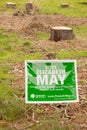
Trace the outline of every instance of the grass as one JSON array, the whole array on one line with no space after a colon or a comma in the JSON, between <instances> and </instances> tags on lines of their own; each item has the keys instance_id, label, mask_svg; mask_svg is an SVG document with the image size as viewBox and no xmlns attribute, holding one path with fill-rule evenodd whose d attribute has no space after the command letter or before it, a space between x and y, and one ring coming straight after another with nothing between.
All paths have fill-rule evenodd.
<instances>
[{"instance_id":1,"label":"grass","mask_svg":"<svg viewBox=\"0 0 87 130\"><path fill-rule=\"evenodd\" d=\"M80 51L66 50L62 50L64 51L59 51L57 54L56 58L59 59L71 59L75 58L76 59L83 57L87 57L87 51Z\"/></svg>"},{"instance_id":2,"label":"grass","mask_svg":"<svg viewBox=\"0 0 87 130\"><path fill-rule=\"evenodd\" d=\"M2 109L2 116L3 114L2 119L5 120L10 121L14 121L16 118L18 116L25 111L24 106L24 105L21 100L17 99L13 98L15 99L8 100L10 99L6 100L8 99L4 100L4 104L3 101L1 105ZM8 93L8 95L9 95L9 94Z\"/></svg>"},{"instance_id":3,"label":"grass","mask_svg":"<svg viewBox=\"0 0 87 130\"><path fill-rule=\"evenodd\" d=\"M37 37L37 38L41 40L45 40L49 39L50 35L49 33L39 32L38 31L36 35Z\"/></svg>"},{"instance_id":4,"label":"grass","mask_svg":"<svg viewBox=\"0 0 87 130\"><path fill-rule=\"evenodd\" d=\"M74 130L74 126L68 126L64 127L59 124L60 120L60 115L59 115L53 114L55 115L50 115L49 117L45 115L45 116L42 117L40 125L37 124L34 128L32 126L32 130L41 130L39 129L44 130Z\"/></svg>"},{"instance_id":5,"label":"grass","mask_svg":"<svg viewBox=\"0 0 87 130\"><path fill-rule=\"evenodd\" d=\"M22 100L20 100L19 95L23 94L22 93L22 92L15 90L14 91L12 87L11 89L12 83L12 82L14 79L14 77L9 73L11 70L11 64L15 64L15 63L23 61L24 63L24 60L35 59L42 59L42 56L43 58L42 52L35 51L37 52L31 54L30 55L29 50L31 50L31 42L27 37L21 38L16 33L12 32L9 33L2 29L0 31L0 112L2 113L1 118L1 120L11 121L15 121L17 117L27 109L31 106L29 105L25 105L24 101ZM0 129L4 130L6 129L5 126L2 126ZM12 129L9 127L8 127L8 130Z\"/></svg>"},{"instance_id":6,"label":"grass","mask_svg":"<svg viewBox=\"0 0 87 130\"><path fill-rule=\"evenodd\" d=\"M13 59L14 61L15 57L17 57L18 56L20 51L21 51L23 50L19 48L22 48L26 46L30 46L31 44L31 42L25 38L20 38L17 34L13 32L11 33L7 33L3 30L1 30L0 33L0 60L5 61L12 60ZM13 58L14 56L14 59Z\"/></svg>"},{"instance_id":7,"label":"grass","mask_svg":"<svg viewBox=\"0 0 87 130\"><path fill-rule=\"evenodd\" d=\"M75 35L80 37L83 38L87 38L87 26L75 26L73 27L72 27L74 31L74 33Z\"/></svg>"},{"instance_id":8,"label":"grass","mask_svg":"<svg viewBox=\"0 0 87 130\"><path fill-rule=\"evenodd\" d=\"M17 91L12 89L10 86L12 84L7 83L9 82L9 79L6 78L6 80L5 78L3 83L3 80L1 81L0 86L0 111L1 115L0 116L1 118L0 119L3 120L11 121L16 120L14 119L26 109L24 109L24 105L23 101L22 101L18 98L13 95L18 95L18 92ZM7 80L8 82L5 81Z\"/></svg>"},{"instance_id":9,"label":"grass","mask_svg":"<svg viewBox=\"0 0 87 130\"><path fill-rule=\"evenodd\" d=\"M20 91L13 90L13 88L11 88L12 82L14 78L9 72L11 71L11 67L10 63L16 64L14 63L22 61L29 59L41 59L42 57L42 53L38 52L34 53L36 54L31 54L31 55L24 51L22 50L27 50L29 49L31 45L31 41L30 41L26 38L21 38L15 33L14 32L8 33L5 30L1 29L0 32L0 112L2 112L2 116L1 119L9 121L14 121L16 117L20 115L20 114L24 112L27 106L25 105L24 101L20 100L19 95L20 95ZM30 106L31 105L28 105L28 109ZM16 98L15 96L16 94Z\"/></svg>"},{"instance_id":10,"label":"grass","mask_svg":"<svg viewBox=\"0 0 87 130\"><path fill-rule=\"evenodd\" d=\"M86 2L86 0L85 1L81 0L60 0L62 1L54 0L53 1L47 0L40 0L41 12L48 14L62 14L70 16L76 16L83 17L87 17L87 12L86 14L87 9L87 5L85 4L81 4L82 2ZM60 7L61 3L69 3L70 5L70 7L68 8L62 8Z\"/></svg>"},{"instance_id":11,"label":"grass","mask_svg":"<svg viewBox=\"0 0 87 130\"><path fill-rule=\"evenodd\" d=\"M7 63L3 65L4 64L0 63L0 73L1 71L0 76L0 113L1 111L2 115L0 115L1 116L1 120L4 120L11 121L15 120L15 117L22 113L24 110L23 103L24 105L23 101L22 101L18 98L16 97L15 99L15 95L17 95L18 97L19 94L20 93L15 90L14 91L12 87L11 89L11 85L12 83L13 77L12 75L8 73L10 69L8 65L7 64Z\"/></svg>"},{"instance_id":12,"label":"grass","mask_svg":"<svg viewBox=\"0 0 87 130\"><path fill-rule=\"evenodd\" d=\"M52 0L32 0L35 6L38 6L40 10L39 13L52 14L63 14L69 16L85 17L87 17L87 12L86 14L87 10L87 7L86 0L62 0L60 1L56 0L50 1ZM19 0L21 1L16 0L12 0L13 3L14 1L17 5L17 9L24 10L25 8L25 3L29 1L27 0ZM0 2L0 12L9 11L15 11L12 9L8 9L6 8L6 4L7 0L4 0ZM70 4L70 7L68 8L62 8L60 7L61 3L65 3L65 2Z\"/></svg>"},{"instance_id":13,"label":"grass","mask_svg":"<svg viewBox=\"0 0 87 130\"><path fill-rule=\"evenodd\" d=\"M10 1L5 0L1 1L0 2L0 12L9 11L14 11L14 9L10 9L6 8L6 3ZM27 1L28 3L28 0L19 0L21 1L15 0L11 0L11 2L18 4L17 5L18 10L19 9L23 8L21 9L24 9L24 6Z\"/></svg>"},{"instance_id":14,"label":"grass","mask_svg":"<svg viewBox=\"0 0 87 130\"><path fill-rule=\"evenodd\" d=\"M30 54L26 54L26 53L22 55L19 55L18 59L16 56L16 59L13 59L14 64L16 62L20 62L26 60L34 60L32 59L36 60L40 59L44 59L42 53L40 52L35 52L37 53Z\"/></svg>"}]
</instances>

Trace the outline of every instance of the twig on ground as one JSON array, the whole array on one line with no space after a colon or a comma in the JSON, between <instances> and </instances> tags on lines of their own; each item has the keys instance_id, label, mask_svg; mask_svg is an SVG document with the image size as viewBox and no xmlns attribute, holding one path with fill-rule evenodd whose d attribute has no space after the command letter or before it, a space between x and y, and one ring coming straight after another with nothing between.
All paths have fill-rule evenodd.
<instances>
[{"instance_id":1,"label":"twig on ground","mask_svg":"<svg viewBox=\"0 0 87 130\"><path fill-rule=\"evenodd\" d=\"M65 115L68 119L70 117L67 113L67 111L69 104L67 104L65 108Z\"/></svg>"},{"instance_id":2,"label":"twig on ground","mask_svg":"<svg viewBox=\"0 0 87 130\"><path fill-rule=\"evenodd\" d=\"M33 111L32 116L32 120L36 119L35 118L35 113Z\"/></svg>"},{"instance_id":3,"label":"twig on ground","mask_svg":"<svg viewBox=\"0 0 87 130\"><path fill-rule=\"evenodd\" d=\"M20 129L17 125L17 121L14 126L14 128L16 128L17 130L21 130Z\"/></svg>"}]
</instances>

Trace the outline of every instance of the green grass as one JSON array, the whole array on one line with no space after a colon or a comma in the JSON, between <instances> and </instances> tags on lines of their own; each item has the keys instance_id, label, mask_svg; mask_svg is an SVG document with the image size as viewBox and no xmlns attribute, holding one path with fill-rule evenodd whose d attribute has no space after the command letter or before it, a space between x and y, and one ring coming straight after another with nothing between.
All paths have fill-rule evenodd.
<instances>
[{"instance_id":1,"label":"green grass","mask_svg":"<svg viewBox=\"0 0 87 130\"><path fill-rule=\"evenodd\" d=\"M41 59L42 57L42 53L38 52L35 53L30 55L28 52L28 50L30 50L31 45L31 41L26 38L21 38L15 33L14 32L8 33L5 30L1 29L0 32L0 112L2 112L2 119L5 120L10 121L14 121L16 118L18 116L25 111L25 109L30 107L30 105L26 106L24 102L25 101L20 100L19 95L23 93L22 92L15 90L14 91L12 87L12 82L14 79L14 78L10 72L12 68L11 69L11 64L16 64L14 63L30 59ZM24 51L26 50L27 52ZM16 94L16 98L15 96ZM3 130L3 128L1 129Z\"/></svg>"},{"instance_id":2,"label":"green grass","mask_svg":"<svg viewBox=\"0 0 87 130\"><path fill-rule=\"evenodd\" d=\"M28 105L25 105L24 101L19 98L19 95L23 93L16 90L12 90L14 89L10 86L12 85L8 83L7 84L5 80L3 84L3 81L1 81L0 86L0 120L2 120L11 121L11 122L16 120L17 117L20 117L18 116L25 112L25 110L29 108L30 106L31 105L26 106ZM9 79L5 79L8 80L9 82Z\"/></svg>"},{"instance_id":3,"label":"green grass","mask_svg":"<svg viewBox=\"0 0 87 130\"><path fill-rule=\"evenodd\" d=\"M12 82L14 79L14 78L11 73L9 73L11 70L11 64L15 64L15 63L23 61L24 63L24 60L35 59L40 59L44 58L42 52L40 52L36 51L36 52L31 54L29 51L31 50L31 44L32 44L28 37L21 38L19 35L13 32L7 33L5 30L1 29L0 32L0 112L2 112L2 120L13 121L15 120L17 116L18 116L26 110L24 109L27 109L31 106L29 105L25 105L24 101L20 100L19 95L23 94L22 93L22 92L15 90L14 91L12 87L11 89L12 83ZM1 127L2 130L6 128L2 127ZM16 98L15 96L16 94ZM10 129L9 127L8 129Z\"/></svg>"},{"instance_id":4,"label":"green grass","mask_svg":"<svg viewBox=\"0 0 87 130\"><path fill-rule=\"evenodd\" d=\"M37 37L37 38L41 40L45 40L49 39L50 35L49 33L39 32L38 31L36 35Z\"/></svg>"},{"instance_id":5,"label":"green grass","mask_svg":"<svg viewBox=\"0 0 87 130\"><path fill-rule=\"evenodd\" d=\"M9 86L12 85L8 83L9 81L9 79L5 77L4 80L4 83L2 78L1 80L0 85L0 111L2 115L0 115L1 116L1 120L5 120L10 121L16 120L14 119L21 114L23 112L24 112L25 109L23 101L22 101L18 98L13 95L18 95L18 92L16 90L12 90L14 89Z\"/></svg>"},{"instance_id":6,"label":"green grass","mask_svg":"<svg viewBox=\"0 0 87 130\"><path fill-rule=\"evenodd\" d=\"M5 102L2 101L1 107L2 111L2 119L5 120L10 121L14 121L16 118L18 116L25 111L23 102L21 100L17 99L13 98L15 99L9 99L11 100L7 99L3 101ZM9 94L8 93L8 95L9 95ZM11 98L12 98L12 97L11 96Z\"/></svg>"},{"instance_id":7,"label":"green grass","mask_svg":"<svg viewBox=\"0 0 87 130\"><path fill-rule=\"evenodd\" d=\"M73 59L73 58L77 59L83 57L87 57L87 51L80 51L66 50L62 50L64 51L59 51L57 54L56 59Z\"/></svg>"},{"instance_id":8,"label":"green grass","mask_svg":"<svg viewBox=\"0 0 87 130\"><path fill-rule=\"evenodd\" d=\"M18 62L30 59L39 59L43 58L44 60L43 54L42 56L42 52L37 52L37 51L33 54L29 53L29 50L31 50L31 41L26 39L29 39L27 38L20 38L20 36L19 36L15 33L11 32L13 33L7 33L3 30L1 30L0 33L0 59L3 63L4 61L6 62L10 61L14 63L17 62ZM48 33L43 33L39 32L41 33L37 33L37 37L40 39L38 40L42 39L46 39L50 36L49 35ZM25 51L26 49L26 53Z\"/></svg>"},{"instance_id":9,"label":"green grass","mask_svg":"<svg viewBox=\"0 0 87 130\"><path fill-rule=\"evenodd\" d=\"M32 59L36 60L40 59L44 59L42 52L35 52L37 53L29 54L26 53L22 55L19 55L19 57L15 57L17 58L12 60L15 64L15 62L19 62L27 60L34 60Z\"/></svg>"},{"instance_id":10,"label":"green grass","mask_svg":"<svg viewBox=\"0 0 87 130\"><path fill-rule=\"evenodd\" d=\"M73 27L72 27L74 31L74 33L75 35L80 37L83 38L87 38L87 26L75 26Z\"/></svg>"},{"instance_id":11,"label":"green grass","mask_svg":"<svg viewBox=\"0 0 87 130\"><path fill-rule=\"evenodd\" d=\"M23 103L23 101L22 101L18 98L19 99L15 98L14 94L15 95L18 95L18 93L15 89L14 91L12 87L11 89L11 85L12 83L13 77L12 75L8 73L10 69L8 64L6 63L2 64L4 63L0 63L0 73L1 71L0 76L0 112L2 113L1 117L2 115L1 119L4 120L10 121L15 120L15 117L22 113L24 111L24 107L22 107L21 106Z\"/></svg>"},{"instance_id":12,"label":"green grass","mask_svg":"<svg viewBox=\"0 0 87 130\"><path fill-rule=\"evenodd\" d=\"M24 9L25 7L25 3L29 1L27 0L18 0L20 1L16 0L9 0L11 1L5 0L1 0L0 3L0 10L1 12L8 11L13 11L15 9L10 9L6 8L6 3L8 2L12 2L17 4L17 8L20 9Z\"/></svg>"},{"instance_id":13,"label":"green grass","mask_svg":"<svg viewBox=\"0 0 87 130\"><path fill-rule=\"evenodd\" d=\"M15 57L19 57L17 56L21 54L20 53L24 47L25 48L26 48L30 46L31 45L31 41L30 41L25 38L20 38L20 36L19 36L15 33L14 32L10 33L6 33L4 30L0 30L0 60L5 61L12 60L13 59L14 61ZM14 60L13 58L14 56Z\"/></svg>"},{"instance_id":14,"label":"green grass","mask_svg":"<svg viewBox=\"0 0 87 130\"><path fill-rule=\"evenodd\" d=\"M74 16L87 17L87 12L86 14L87 8L87 4L81 4L82 2L86 2L86 0L62 0L60 1L56 0L50 1L52 0L40 0L41 10L41 12L48 14L62 14L70 16ZM70 5L70 7L68 8L62 8L60 7L61 3L69 3Z\"/></svg>"},{"instance_id":15,"label":"green grass","mask_svg":"<svg viewBox=\"0 0 87 130\"><path fill-rule=\"evenodd\" d=\"M55 0L51 1L53 0L33 0L35 6L38 6L40 10L39 13L52 14L62 14L70 16L86 17L87 17L87 12L86 14L87 10L87 6L86 2L87 2L86 0L60 0L62 1ZM19 0L21 1L16 0L12 0L13 3L14 1L17 5L17 8L23 10L25 9L25 3L29 1L27 0ZM0 2L0 12L7 11L13 11L13 9L8 9L6 8L6 4L7 0L4 0ZM70 7L68 8L62 8L60 7L61 3L69 3L70 5Z\"/></svg>"}]
</instances>

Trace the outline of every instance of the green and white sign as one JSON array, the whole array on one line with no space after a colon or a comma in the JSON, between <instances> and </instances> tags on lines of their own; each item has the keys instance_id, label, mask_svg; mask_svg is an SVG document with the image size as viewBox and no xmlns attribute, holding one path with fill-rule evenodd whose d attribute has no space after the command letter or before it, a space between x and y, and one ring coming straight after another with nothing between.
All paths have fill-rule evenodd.
<instances>
[{"instance_id":1,"label":"green and white sign","mask_svg":"<svg viewBox=\"0 0 87 130\"><path fill-rule=\"evenodd\" d=\"M25 69L26 87L25 91L26 99L26 103L53 103L70 102L77 102L78 100L78 95L77 78L77 72L76 61L74 60L28 60L30 61L25 61Z\"/></svg>"}]
</instances>

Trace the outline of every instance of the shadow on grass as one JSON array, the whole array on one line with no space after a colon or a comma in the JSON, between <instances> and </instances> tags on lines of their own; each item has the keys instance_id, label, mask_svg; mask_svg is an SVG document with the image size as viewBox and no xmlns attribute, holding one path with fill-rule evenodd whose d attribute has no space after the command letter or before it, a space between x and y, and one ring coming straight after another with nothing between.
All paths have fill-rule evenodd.
<instances>
[{"instance_id":1,"label":"shadow on grass","mask_svg":"<svg viewBox=\"0 0 87 130\"><path fill-rule=\"evenodd\" d=\"M87 5L87 2L78 2L78 3L83 5Z\"/></svg>"}]
</instances>

